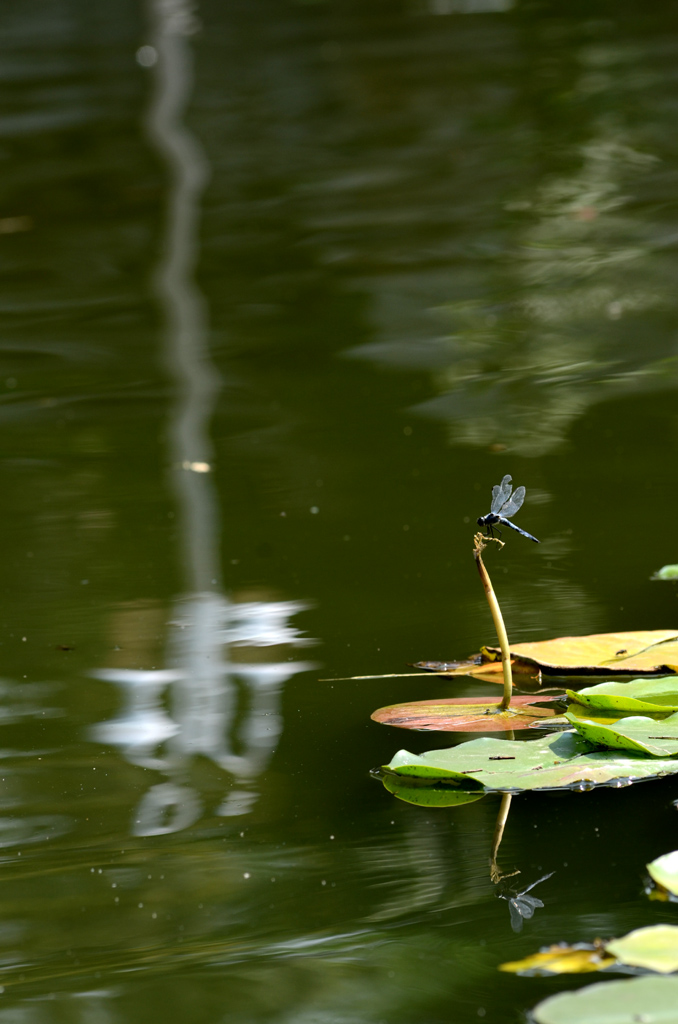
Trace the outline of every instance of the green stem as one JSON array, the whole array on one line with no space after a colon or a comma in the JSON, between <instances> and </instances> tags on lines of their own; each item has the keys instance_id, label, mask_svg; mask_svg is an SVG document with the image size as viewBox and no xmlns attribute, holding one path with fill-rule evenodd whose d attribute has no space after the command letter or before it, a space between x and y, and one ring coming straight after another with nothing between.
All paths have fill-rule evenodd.
<instances>
[{"instance_id":1,"label":"green stem","mask_svg":"<svg viewBox=\"0 0 678 1024\"><path fill-rule=\"evenodd\" d=\"M512 675L509 643L501 611L488 574L483 562L481 555L484 546L482 534L477 534L475 538L474 556L496 629L502 656L502 664L504 680L504 691L502 700L499 706L500 711L504 711L509 708L512 694Z\"/></svg>"},{"instance_id":2,"label":"green stem","mask_svg":"<svg viewBox=\"0 0 678 1024\"><path fill-rule=\"evenodd\" d=\"M490 860L490 876L493 883L499 882L505 875L499 868L497 862L497 857L500 844L502 839L512 800L512 795L504 793L502 797L494 832Z\"/></svg>"}]
</instances>

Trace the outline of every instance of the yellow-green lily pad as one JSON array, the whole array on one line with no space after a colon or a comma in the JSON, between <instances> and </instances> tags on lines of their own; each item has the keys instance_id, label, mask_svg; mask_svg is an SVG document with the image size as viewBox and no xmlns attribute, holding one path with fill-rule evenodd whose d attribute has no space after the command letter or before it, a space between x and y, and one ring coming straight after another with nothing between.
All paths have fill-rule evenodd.
<instances>
[{"instance_id":1,"label":"yellow-green lily pad","mask_svg":"<svg viewBox=\"0 0 678 1024\"><path fill-rule=\"evenodd\" d=\"M605 725L598 722L587 720L567 712L564 717L573 725L578 733L591 743L610 749L636 751L655 757L670 757L678 754L678 715L673 715L658 722L645 716L632 716L621 719L613 725Z\"/></svg>"},{"instance_id":2,"label":"yellow-green lily pad","mask_svg":"<svg viewBox=\"0 0 678 1024\"><path fill-rule=\"evenodd\" d=\"M573 702L600 710L664 712L678 712L678 677L674 675L649 679L635 679L628 682L617 681L604 683L579 690L566 690L567 696Z\"/></svg>"},{"instance_id":3,"label":"yellow-green lily pad","mask_svg":"<svg viewBox=\"0 0 678 1024\"><path fill-rule=\"evenodd\" d=\"M621 938L606 943L606 950L620 961L630 966L640 967L664 974L672 973L678 969L678 926L663 924L638 929ZM678 1018L678 998L675 1005L676 1020Z\"/></svg>"},{"instance_id":4,"label":"yellow-green lily pad","mask_svg":"<svg viewBox=\"0 0 678 1024\"><path fill-rule=\"evenodd\" d=\"M678 632L674 630L653 630L649 631L634 631L571 637L559 637L551 640L510 644L511 659L531 664L547 673L564 675L580 673L618 674L629 675L678 672ZM486 657L499 657L500 652L498 648L487 647L482 650Z\"/></svg>"},{"instance_id":5,"label":"yellow-green lily pad","mask_svg":"<svg viewBox=\"0 0 678 1024\"><path fill-rule=\"evenodd\" d=\"M641 977L630 979L600 982L572 992L564 992L550 997L538 1004L531 1013L537 1024L676 1024L678 1001L678 977Z\"/></svg>"},{"instance_id":6,"label":"yellow-green lily pad","mask_svg":"<svg viewBox=\"0 0 678 1024\"><path fill-rule=\"evenodd\" d=\"M572 717L568 720L572 725L575 719L591 721L604 725L613 725L631 716L638 715L638 711L632 712L597 709L573 702L568 705L567 713ZM643 716L659 722L667 718L667 711L642 711ZM553 725L559 724L561 718L554 718ZM563 721L568 721L563 715Z\"/></svg>"},{"instance_id":7,"label":"yellow-green lily pad","mask_svg":"<svg viewBox=\"0 0 678 1024\"><path fill-rule=\"evenodd\" d=\"M651 878L659 885L673 895L678 897L678 849L657 858L646 866Z\"/></svg>"},{"instance_id":8,"label":"yellow-green lily pad","mask_svg":"<svg viewBox=\"0 0 678 1024\"><path fill-rule=\"evenodd\" d=\"M649 579L656 580L678 580L678 565L674 564L669 564L662 567L653 574Z\"/></svg>"}]
</instances>

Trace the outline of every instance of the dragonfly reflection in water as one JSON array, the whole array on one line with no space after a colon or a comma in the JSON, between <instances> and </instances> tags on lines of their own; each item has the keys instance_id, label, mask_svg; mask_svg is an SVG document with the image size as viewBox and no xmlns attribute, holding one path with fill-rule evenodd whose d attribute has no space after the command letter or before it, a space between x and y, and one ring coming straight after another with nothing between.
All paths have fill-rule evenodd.
<instances>
[{"instance_id":1,"label":"dragonfly reflection in water","mask_svg":"<svg viewBox=\"0 0 678 1024\"><path fill-rule=\"evenodd\" d=\"M512 895L506 894L499 894L499 898L504 899L508 901L511 920L511 926L514 932L518 932L522 930L524 920L532 918L536 909L544 906L544 902L536 897L527 895L534 887L552 876L556 872L550 872L533 883L520 893Z\"/></svg>"},{"instance_id":2,"label":"dragonfly reflection in water","mask_svg":"<svg viewBox=\"0 0 678 1024\"><path fill-rule=\"evenodd\" d=\"M511 482L513 478L509 475L505 475L500 485L495 485L492 490L491 512L486 515L478 518L477 522L479 526L487 528L487 536L494 536L494 528L502 536L497 524L510 528L536 543L540 543L538 539L508 520L522 507L525 496L525 486L520 486L511 494L512 487Z\"/></svg>"}]
</instances>

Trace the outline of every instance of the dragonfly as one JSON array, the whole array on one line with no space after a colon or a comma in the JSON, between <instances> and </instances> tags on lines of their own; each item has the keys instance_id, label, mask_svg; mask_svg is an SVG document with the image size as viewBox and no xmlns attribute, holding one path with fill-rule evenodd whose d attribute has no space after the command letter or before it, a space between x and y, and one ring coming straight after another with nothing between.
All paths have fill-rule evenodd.
<instances>
[{"instance_id":1,"label":"dragonfly","mask_svg":"<svg viewBox=\"0 0 678 1024\"><path fill-rule=\"evenodd\" d=\"M536 909L544 906L544 902L536 897L527 895L534 887L552 876L556 872L551 872L530 885L520 893L514 895L500 894L499 897L508 901L511 920L511 926L514 932L518 932L522 930L524 920L532 918Z\"/></svg>"},{"instance_id":2,"label":"dragonfly","mask_svg":"<svg viewBox=\"0 0 678 1024\"><path fill-rule=\"evenodd\" d=\"M517 487L512 494L512 475L505 475L500 485L495 485L492 490L492 500L490 513L477 519L477 525L487 528L487 536L494 536L494 529L502 536L497 524L510 528L536 543L540 543L536 537L512 523L510 519L522 506L526 494L524 486Z\"/></svg>"}]
</instances>

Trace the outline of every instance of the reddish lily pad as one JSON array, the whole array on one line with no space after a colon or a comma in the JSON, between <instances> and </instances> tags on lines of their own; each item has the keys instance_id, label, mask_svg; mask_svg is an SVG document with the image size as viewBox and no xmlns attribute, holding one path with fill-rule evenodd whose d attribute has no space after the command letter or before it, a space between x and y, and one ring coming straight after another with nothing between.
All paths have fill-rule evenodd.
<instances>
[{"instance_id":1,"label":"reddish lily pad","mask_svg":"<svg viewBox=\"0 0 678 1024\"><path fill-rule=\"evenodd\" d=\"M555 723L557 711L551 708L535 706L535 701L542 703L560 700L558 694L540 697L520 695L512 697L510 709L499 713L497 700L485 700L474 697L456 698L446 698L398 704L377 709L371 716L374 721L401 728L430 731L490 732L529 728L547 721Z\"/></svg>"}]
</instances>

